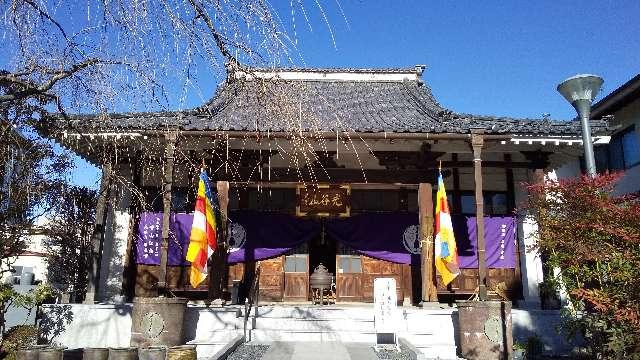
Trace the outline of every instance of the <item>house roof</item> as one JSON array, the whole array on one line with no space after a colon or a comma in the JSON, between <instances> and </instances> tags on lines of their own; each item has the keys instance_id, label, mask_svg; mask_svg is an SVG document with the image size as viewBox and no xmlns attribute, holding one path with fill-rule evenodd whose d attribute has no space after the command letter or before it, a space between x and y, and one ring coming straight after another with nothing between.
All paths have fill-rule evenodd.
<instances>
[{"instance_id":1,"label":"house roof","mask_svg":"<svg viewBox=\"0 0 640 360\"><path fill-rule=\"evenodd\" d=\"M580 134L580 124L576 121L556 121L545 119L524 119L456 113L441 106L421 77L423 65L408 69L252 69L235 72L219 87L211 100L199 108L178 112L110 114L106 117L86 116L75 117L70 123L59 124L61 128L85 131L101 131L118 129L124 131L178 129L182 130L245 131L346 131L368 133L384 132L405 133L469 133L471 129L484 129L485 133L504 134L558 136ZM608 133L608 124L603 121L592 121L593 133Z\"/></svg>"},{"instance_id":2,"label":"house roof","mask_svg":"<svg viewBox=\"0 0 640 360\"><path fill-rule=\"evenodd\" d=\"M618 110L633 101L640 98L640 73L626 83L616 89L592 106L591 118L598 119L607 115L611 115Z\"/></svg>"}]
</instances>

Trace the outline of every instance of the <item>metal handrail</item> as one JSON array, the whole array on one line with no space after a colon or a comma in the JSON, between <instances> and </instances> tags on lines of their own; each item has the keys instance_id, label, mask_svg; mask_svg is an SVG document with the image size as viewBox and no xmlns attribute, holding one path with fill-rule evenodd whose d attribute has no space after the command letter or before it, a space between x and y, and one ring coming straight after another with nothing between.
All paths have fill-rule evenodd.
<instances>
[{"instance_id":1,"label":"metal handrail","mask_svg":"<svg viewBox=\"0 0 640 360\"><path fill-rule=\"evenodd\" d=\"M249 290L248 295L245 299L244 328L244 335L247 340L247 323L250 316L251 308L255 306L254 317L254 321L258 316L258 310L259 288L260 268L259 264L256 269L253 283ZM249 331L249 336L247 341L251 341L251 334Z\"/></svg>"}]
</instances>

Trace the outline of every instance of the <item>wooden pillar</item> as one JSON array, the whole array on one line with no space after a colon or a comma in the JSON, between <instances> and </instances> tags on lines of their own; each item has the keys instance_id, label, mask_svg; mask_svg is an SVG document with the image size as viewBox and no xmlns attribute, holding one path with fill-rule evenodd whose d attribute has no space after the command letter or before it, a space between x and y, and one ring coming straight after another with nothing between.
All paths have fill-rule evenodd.
<instances>
[{"instance_id":1,"label":"wooden pillar","mask_svg":"<svg viewBox=\"0 0 640 360\"><path fill-rule=\"evenodd\" d=\"M479 301L487 301L486 276L486 257L485 250L484 227L484 203L482 177L481 157L481 153L484 141L482 132L474 132L472 135L472 146L473 152L475 192L476 210L477 242L478 264L478 277Z\"/></svg>"},{"instance_id":2,"label":"wooden pillar","mask_svg":"<svg viewBox=\"0 0 640 360\"><path fill-rule=\"evenodd\" d=\"M432 191L432 185L427 183L420 183L418 191L419 212L419 216L421 243L421 264L422 286L422 302L437 302L437 293L434 254L433 226L434 222Z\"/></svg>"},{"instance_id":3,"label":"wooden pillar","mask_svg":"<svg viewBox=\"0 0 640 360\"><path fill-rule=\"evenodd\" d=\"M91 239L92 243L91 266L88 276L89 278L86 296L84 302L88 304L92 304L99 301L99 286L101 271L102 254L104 242L105 225L107 212L106 210L111 189L111 179L113 170L111 162L107 162L102 167L102 172L101 183L97 202L94 228Z\"/></svg>"},{"instance_id":4,"label":"wooden pillar","mask_svg":"<svg viewBox=\"0 0 640 360\"><path fill-rule=\"evenodd\" d=\"M514 215L516 210L515 197L515 187L513 170L512 165L512 157L510 153L504 154L505 168L505 177L507 188L507 214ZM523 299L522 279L522 275L520 261L521 254L520 251L520 247L516 239L516 244L515 248L516 252L516 262L514 272L515 282L512 288L513 295L512 296L513 299Z\"/></svg>"},{"instance_id":5,"label":"wooden pillar","mask_svg":"<svg viewBox=\"0 0 640 360\"><path fill-rule=\"evenodd\" d=\"M227 263L227 253L228 249L226 240L227 236L228 202L229 203L229 181L217 181L216 186L220 216L219 230L217 233L217 248L215 252L212 256L212 260L209 266L209 275L208 300L222 299L224 290L227 285L228 268Z\"/></svg>"},{"instance_id":6,"label":"wooden pillar","mask_svg":"<svg viewBox=\"0 0 640 360\"><path fill-rule=\"evenodd\" d=\"M177 133L171 132L165 135L166 142L164 174L163 179L163 212L162 235L160 265L157 288L158 286L159 295L165 295L167 292L167 267L168 255L169 233L169 227L171 206L173 178L174 158L177 137Z\"/></svg>"}]
</instances>

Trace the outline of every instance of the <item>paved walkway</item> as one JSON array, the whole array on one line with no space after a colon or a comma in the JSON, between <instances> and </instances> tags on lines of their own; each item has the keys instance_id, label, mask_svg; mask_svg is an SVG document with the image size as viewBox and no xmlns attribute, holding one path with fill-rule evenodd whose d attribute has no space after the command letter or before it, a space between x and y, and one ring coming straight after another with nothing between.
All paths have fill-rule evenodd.
<instances>
[{"instance_id":1,"label":"paved walkway","mask_svg":"<svg viewBox=\"0 0 640 360\"><path fill-rule=\"evenodd\" d=\"M289 359L302 360L347 360L351 359L374 360L379 360L370 344L331 342L273 342L261 360L285 360Z\"/></svg>"}]
</instances>

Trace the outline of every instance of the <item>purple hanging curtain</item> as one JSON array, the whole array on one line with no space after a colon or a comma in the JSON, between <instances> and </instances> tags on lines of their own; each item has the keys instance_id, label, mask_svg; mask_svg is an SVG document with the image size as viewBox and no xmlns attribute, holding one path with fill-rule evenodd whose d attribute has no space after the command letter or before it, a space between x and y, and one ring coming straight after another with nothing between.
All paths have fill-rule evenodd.
<instances>
[{"instance_id":1,"label":"purple hanging curtain","mask_svg":"<svg viewBox=\"0 0 640 360\"><path fill-rule=\"evenodd\" d=\"M328 219L327 224L327 233L338 241L367 256L396 263L407 264L420 264L419 229L417 215L412 213L397 213L395 214L363 214L343 219ZM516 226L515 217L485 217L485 236L487 263L488 268L514 268L516 261L515 253L516 239ZM454 216L452 218L459 258L460 268L478 268L477 258L476 217Z\"/></svg>"},{"instance_id":2,"label":"purple hanging curtain","mask_svg":"<svg viewBox=\"0 0 640 360\"><path fill-rule=\"evenodd\" d=\"M419 264L420 258L418 218L414 213L397 213L395 214L364 214L342 219L327 219L326 226L327 233L338 241L367 256L396 263L407 264ZM229 236L230 250L228 262L233 263L261 260L281 255L307 241L319 233L320 227L318 221L294 217L290 215L252 211L235 211L230 213ZM516 268L516 218L511 216L497 217L484 217L487 268ZM162 236L162 213L141 213L136 240L136 260L137 264L159 265ZM476 217L454 216L452 218L461 268L477 268ZM171 214L169 231L168 265L189 265L185 258L193 218L193 214Z\"/></svg>"},{"instance_id":3,"label":"purple hanging curtain","mask_svg":"<svg viewBox=\"0 0 640 360\"><path fill-rule=\"evenodd\" d=\"M140 219L138 225L138 233L135 240L136 244L136 262L139 264L154 265L160 265L160 249L162 241L162 233L163 213L155 213L145 212L140 215ZM168 265L174 266L181 265L191 265L185 259L193 218L193 214L170 214L168 253Z\"/></svg>"},{"instance_id":4,"label":"purple hanging curtain","mask_svg":"<svg viewBox=\"0 0 640 360\"><path fill-rule=\"evenodd\" d=\"M276 213L266 213L254 211L235 211L230 214L229 237L230 252L228 258L228 263L235 263L259 260L265 259L281 255L294 248L308 241L313 237L319 235L320 227L317 221Z\"/></svg>"},{"instance_id":5,"label":"purple hanging curtain","mask_svg":"<svg viewBox=\"0 0 640 360\"><path fill-rule=\"evenodd\" d=\"M396 263L407 264L420 264L420 259L418 215L413 213L371 214L357 215L349 218L339 219L328 219L326 223L326 232L337 241L367 256Z\"/></svg>"},{"instance_id":6,"label":"purple hanging curtain","mask_svg":"<svg viewBox=\"0 0 640 360\"><path fill-rule=\"evenodd\" d=\"M516 264L516 248L517 244L516 229L516 219L512 216L492 216L490 217L484 216L484 225L486 256L486 262L487 268L515 268ZM476 217L466 216L453 216L452 219L458 253L460 268L478 268L477 249L477 230Z\"/></svg>"}]
</instances>

